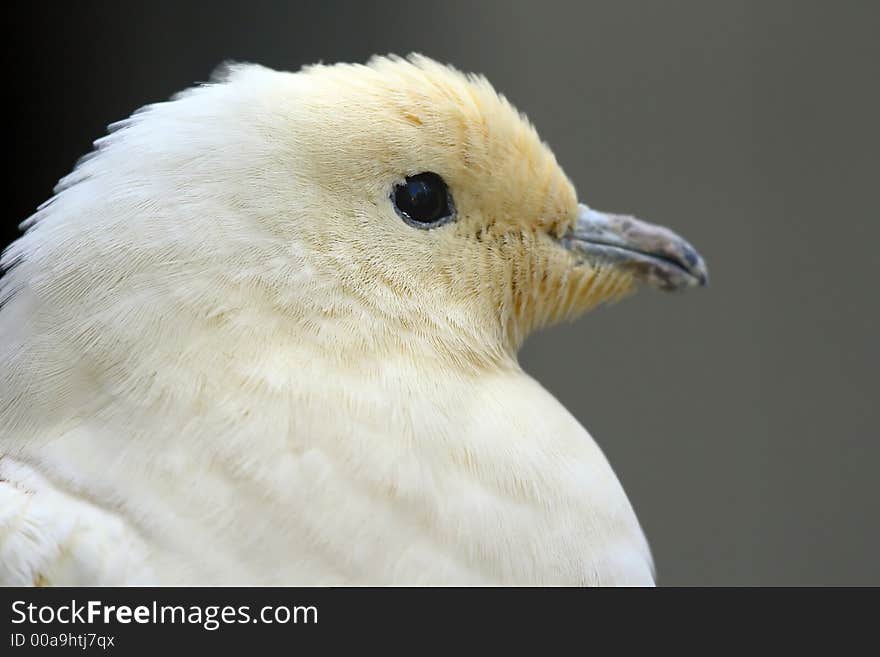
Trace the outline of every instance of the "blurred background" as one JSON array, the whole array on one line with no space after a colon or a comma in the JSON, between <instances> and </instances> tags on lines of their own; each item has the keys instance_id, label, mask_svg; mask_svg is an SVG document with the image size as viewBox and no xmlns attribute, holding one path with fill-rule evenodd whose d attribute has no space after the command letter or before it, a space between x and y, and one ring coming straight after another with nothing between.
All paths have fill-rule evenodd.
<instances>
[{"instance_id":1,"label":"blurred background","mask_svg":"<svg viewBox=\"0 0 880 657\"><path fill-rule=\"evenodd\" d=\"M880 423L877 272L880 234L877 193L880 182L880 4L865 2L690 1L520 2L212 2L27 4L7 8L6 110L11 113L10 203L2 221L2 246L16 238L17 224L29 215L110 123L209 76L215 66L230 57L288 70L319 61L365 61L371 54L421 52L467 71L482 72L534 122L587 202L595 208L628 212L675 228L699 248L711 266L711 288L679 296L647 292L529 339L521 363L586 424L619 474L651 543L662 585L880 585Z\"/></svg>"}]
</instances>

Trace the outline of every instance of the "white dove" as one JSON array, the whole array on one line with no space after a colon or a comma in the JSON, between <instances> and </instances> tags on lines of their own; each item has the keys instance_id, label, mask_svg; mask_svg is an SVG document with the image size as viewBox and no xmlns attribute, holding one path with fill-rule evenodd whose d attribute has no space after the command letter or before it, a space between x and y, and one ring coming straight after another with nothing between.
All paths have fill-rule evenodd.
<instances>
[{"instance_id":1,"label":"white dove","mask_svg":"<svg viewBox=\"0 0 880 657\"><path fill-rule=\"evenodd\" d=\"M3 254L0 304L0 583L10 585L250 584L317 585L653 585L650 551L627 497L598 446L578 421L518 365L517 350L530 332L626 294L641 280L669 289L704 284L707 269L695 250L671 231L629 217L599 213L578 202L574 188L531 126L483 77L467 76L421 56L376 58L367 65L321 65L286 74L255 65L230 65L216 78L116 124L26 223L27 232Z\"/></svg>"}]
</instances>

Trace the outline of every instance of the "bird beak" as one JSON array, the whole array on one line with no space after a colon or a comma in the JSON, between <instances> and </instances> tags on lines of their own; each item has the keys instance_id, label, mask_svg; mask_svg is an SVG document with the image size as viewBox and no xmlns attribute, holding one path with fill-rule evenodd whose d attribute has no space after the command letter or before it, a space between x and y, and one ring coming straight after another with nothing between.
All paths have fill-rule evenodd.
<instances>
[{"instance_id":1,"label":"bird beak","mask_svg":"<svg viewBox=\"0 0 880 657\"><path fill-rule=\"evenodd\" d=\"M603 261L631 272L638 279L662 290L676 290L697 286L705 286L708 282L708 272L704 261L695 248L674 232L662 226L647 223L630 216L609 214L596 211L583 204L579 204L576 226L561 239L563 246L573 252L580 262Z\"/></svg>"}]
</instances>

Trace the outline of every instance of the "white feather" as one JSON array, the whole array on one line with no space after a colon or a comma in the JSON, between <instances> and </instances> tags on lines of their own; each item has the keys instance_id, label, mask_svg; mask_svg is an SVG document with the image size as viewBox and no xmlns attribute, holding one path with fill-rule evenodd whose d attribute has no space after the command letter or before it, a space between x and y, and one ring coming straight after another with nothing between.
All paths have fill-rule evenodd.
<instances>
[{"instance_id":1,"label":"white feather","mask_svg":"<svg viewBox=\"0 0 880 657\"><path fill-rule=\"evenodd\" d=\"M252 66L233 67L226 78L145 109L117 125L28 223L31 228L4 255L0 289L0 583L91 584L653 584L650 553L625 494L594 441L572 416L518 366L515 353L528 331L626 291L625 273L574 266L550 238L577 213L574 190L534 131L488 84L425 60L377 60L368 67L316 67L294 75ZM455 195L460 219L447 230L419 231L399 221L388 200L391 187L404 176L427 169L443 173Z\"/></svg>"}]
</instances>

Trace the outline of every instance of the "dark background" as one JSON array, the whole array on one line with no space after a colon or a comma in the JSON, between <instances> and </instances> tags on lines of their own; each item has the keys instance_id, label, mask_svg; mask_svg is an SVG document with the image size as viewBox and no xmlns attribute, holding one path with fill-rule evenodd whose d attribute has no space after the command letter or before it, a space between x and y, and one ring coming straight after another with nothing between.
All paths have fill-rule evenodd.
<instances>
[{"instance_id":1,"label":"dark background","mask_svg":"<svg viewBox=\"0 0 880 657\"><path fill-rule=\"evenodd\" d=\"M289 70L318 61L363 61L374 53L419 51L468 71L482 72L535 122L587 203L600 209L628 211L674 227L699 247L711 266L711 288L680 296L649 292L530 339L521 362L590 428L624 483L653 547L661 585L880 584L877 298L880 82L880 4L867 2L481 2L211 2L199 3L46 3L8 7L6 80L11 191L2 224L4 245L16 237L16 225L28 216L109 123L207 77L216 64L231 57Z\"/></svg>"}]
</instances>

